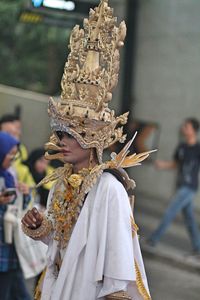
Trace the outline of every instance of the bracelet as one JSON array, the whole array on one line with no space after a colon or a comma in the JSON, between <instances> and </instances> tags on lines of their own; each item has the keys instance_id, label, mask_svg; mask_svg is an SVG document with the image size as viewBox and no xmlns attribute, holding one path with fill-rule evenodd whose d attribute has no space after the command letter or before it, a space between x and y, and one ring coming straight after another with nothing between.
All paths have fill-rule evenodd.
<instances>
[{"instance_id":1,"label":"bracelet","mask_svg":"<svg viewBox=\"0 0 200 300\"><path fill-rule=\"evenodd\" d=\"M52 225L51 221L50 221L45 217L44 217L42 222L40 226L39 227L35 229L31 229L29 228L23 224L22 225L22 229L25 234L31 238L36 239L41 239L48 235L51 231L52 229Z\"/></svg>"},{"instance_id":2,"label":"bracelet","mask_svg":"<svg viewBox=\"0 0 200 300\"><path fill-rule=\"evenodd\" d=\"M129 300L133 299L126 293L128 292L122 291L118 291L120 292L113 293L107 296L106 295L106 300Z\"/></svg>"}]
</instances>

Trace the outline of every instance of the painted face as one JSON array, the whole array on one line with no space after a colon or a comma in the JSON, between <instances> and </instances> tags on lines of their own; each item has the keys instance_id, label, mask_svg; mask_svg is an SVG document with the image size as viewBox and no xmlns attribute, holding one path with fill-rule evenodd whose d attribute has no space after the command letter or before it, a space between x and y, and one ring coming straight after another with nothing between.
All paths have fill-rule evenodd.
<instances>
[{"instance_id":1,"label":"painted face","mask_svg":"<svg viewBox=\"0 0 200 300\"><path fill-rule=\"evenodd\" d=\"M2 166L4 169L8 169L11 165L16 156L16 155L18 151L18 147L16 146L15 145L5 157L3 161Z\"/></svg>"},{"instance_id":2,"label":"painted face","mask_svg":"<svg viewBox=\"0 0 200 300\"><path fill-rule=\"evenodd\" d=\"M69 134L61 131L56 132L56 133L60 141L60 145L62 149L64 156L65 163L78 164L86 162L87 164L89 161L90 153L90 149L83 149L76 140L74 137Z\"/></svg>"}]
</instances>

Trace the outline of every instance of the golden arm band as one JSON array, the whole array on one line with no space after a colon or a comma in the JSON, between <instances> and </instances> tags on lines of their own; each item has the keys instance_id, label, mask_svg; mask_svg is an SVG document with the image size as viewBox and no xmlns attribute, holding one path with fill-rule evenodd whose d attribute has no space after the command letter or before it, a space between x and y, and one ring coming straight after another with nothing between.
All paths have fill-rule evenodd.
<instances>
[{"instance_id":1,"label":"golden arm band","mask_svg":"<svg viewBox=\"0 0 200 300\"><path fill-rule=\"evenodd\" d=\"M35 229L31 229L27 227L23 224L22 225L22 229L25 234L31 238L37 240L39 240L45 237L50 233L52 229L52 225L51 221L50 221L45 217L44 216L42 223L39 227Z\"/></svg>"},{"instance_id":2,"label":"golden arm band","mask_svg":"<svg viewBox=\"0 0 200 300\"><path fill-rule=\"evenodd\" d=\"M106 295L106 300L132 300L132 298L126 293L128 292L122 291L118 291L120 292L113 293L107 296Z\"/></svg>"}]
</instances>

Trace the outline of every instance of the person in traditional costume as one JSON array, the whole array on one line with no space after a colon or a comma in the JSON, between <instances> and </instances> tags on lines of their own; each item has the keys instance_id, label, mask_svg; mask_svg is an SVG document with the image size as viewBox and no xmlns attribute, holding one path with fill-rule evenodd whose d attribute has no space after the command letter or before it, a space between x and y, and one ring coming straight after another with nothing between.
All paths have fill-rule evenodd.
<instances>
[{"instance_id":1,"label":"person in traditional costume","mask_svg":"<svg viewBox=\"0 0 200 300\"><path fill-rule=\"evenodd\" d=\"M101 0L99 6L90 10L89 18L84 20L84 30L75 25L70 38L70 51L61 84L62 88L61 100L56 102L52 98L49 103L49 113L51 121L52 134L50 142L46 144L46 159L60 159L65 165L56 169L53 174L43 179L40 185L51 181L55 182L49 194L46 213L43 215L34 208L26 213L22 221L22 226L25 234L34 239L44 241L48 246L46 271L38 287L35 299L50 300L75 300L118 299L151 300L138 239L137 230L133 215L130 198L133 200L132 191L135 186L134 181L130 179L123 168L137 165L148 156L149 152L138 154L133 154L128 156L129 148L134 138L126 144L119 154L111 153L111 160L103 162L103 151L117 141L123 143L126 139L121 126L127 122L128 112L116 118L114 111L109 108L108 104L112 98L112 91L118 82L119 62L119 49L123 44L126 33L126 26L123 21L117 28L117 21L113 14L113 9L108 6L108 0Z\"/></svg>"}]
</instances>

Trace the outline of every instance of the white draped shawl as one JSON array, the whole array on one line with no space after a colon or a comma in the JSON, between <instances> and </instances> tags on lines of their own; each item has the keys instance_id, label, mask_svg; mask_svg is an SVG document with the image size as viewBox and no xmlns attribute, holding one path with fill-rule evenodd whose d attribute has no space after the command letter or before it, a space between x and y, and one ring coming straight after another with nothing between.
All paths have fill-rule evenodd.
<instances>
[{"instance_id":1,"label":"white draped shawl","mask_svg":"<svg viewBox=\"0 0 200 300\"><path fill-rule=\"evenodd\" d=\"M54 273L54 263L56 255L58 251L57 244L53 237L49 237L48 258L47 270L43 285L42 296L42 300L86 300L105 299L106 295L122 290L127 290L129 295L135 300L150 299L147 281L137 235L132 235L131 219L132 213L127 193L122 185L114 176L109 173L104 172L88 194L66 249L62 254L63 260L61 268L57 278ZM49 202L52 200L52 193L50 193Z\"/></svg>"}]
</instances>

